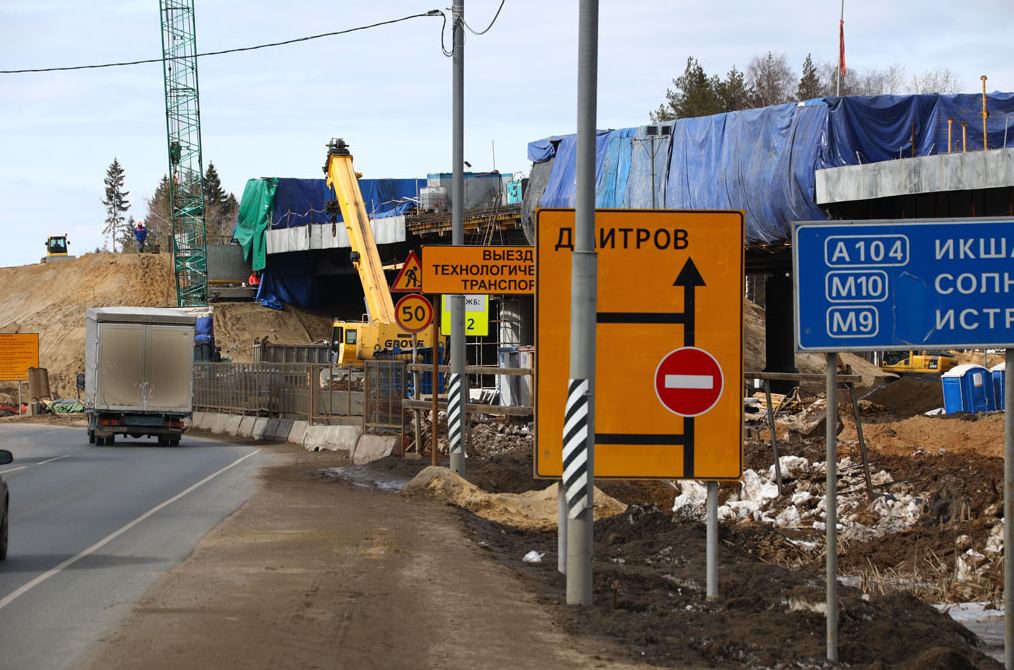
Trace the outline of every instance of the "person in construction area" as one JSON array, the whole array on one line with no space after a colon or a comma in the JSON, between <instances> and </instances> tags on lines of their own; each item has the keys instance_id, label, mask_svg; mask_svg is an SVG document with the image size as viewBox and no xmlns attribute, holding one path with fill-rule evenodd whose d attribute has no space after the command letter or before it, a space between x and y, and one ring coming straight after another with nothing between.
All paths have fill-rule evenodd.
<instances>
[{"instance_id":1,"label":"person in construction area","mask_svg":"<svg viewBox=\"0 0 1014 670\"><path fill-rule=\"evenodd\" d=\"M134 232L134 235L137 242L137 249L138 253L143 253L147 232L143 222L139 220L136 225Z\"/></svg>"},{"instance_id":2,"label":"person in construction area","mask_svg":"<svg viewBox=\"0 0 1014 670\"><path fill-rule=\"evenodd\" d=\"M255 288L259 287L261 271L253 270L248 279L248 286Z\"/></svg>"}]
</instances>

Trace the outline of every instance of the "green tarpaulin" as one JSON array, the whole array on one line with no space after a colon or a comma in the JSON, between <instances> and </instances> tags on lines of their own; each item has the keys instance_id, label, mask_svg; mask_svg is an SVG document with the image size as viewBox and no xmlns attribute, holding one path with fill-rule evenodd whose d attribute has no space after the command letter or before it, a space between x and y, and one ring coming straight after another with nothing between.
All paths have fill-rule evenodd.
<instances>
[{"instance_id":1,"label":"green tarpaulin","mask_svg":"<svg viewBox=\"0 0 1014 670\"><path fill-rule=\"evenodd\" d=\"M270 226L278 183L277 178L248 180L243 193L235 230L234 237L242 247L244 254L244 259L250 261L253 270L263 270L266 265L266 251L264 231Z\"/></svg>"}]
</instances>

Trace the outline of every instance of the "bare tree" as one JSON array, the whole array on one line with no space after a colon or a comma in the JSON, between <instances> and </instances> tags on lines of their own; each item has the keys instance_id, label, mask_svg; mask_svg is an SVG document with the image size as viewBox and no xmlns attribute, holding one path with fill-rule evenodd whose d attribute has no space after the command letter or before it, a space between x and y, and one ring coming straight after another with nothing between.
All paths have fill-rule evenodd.
<instances>
[{"instance_id":1,"label":"bare tree","mask_svg":"<svg viewBox=\"0 0 1014 670\"><path fill-rule=\"evenodd\" d=\"M920 75L913 75L910 81L909 91L916 94L955 94L960 92L960 85L957 74L946 68L924 72Z\"/></svg>"},{"instance_id":2,"label":"bare tree","mask_svg":"<svg viewBox=\"0 0 1014 670\"><path fill-rule=\"evenodd\" d=\"M784 103L789 101L793 98L794 92L793 88L794 78L784 54L776 55L770 51L763 57L754 57L747 66L746 73L747 84L752 89L754 98L754 106L760 107Z\"/></svg>"}]
</instances>

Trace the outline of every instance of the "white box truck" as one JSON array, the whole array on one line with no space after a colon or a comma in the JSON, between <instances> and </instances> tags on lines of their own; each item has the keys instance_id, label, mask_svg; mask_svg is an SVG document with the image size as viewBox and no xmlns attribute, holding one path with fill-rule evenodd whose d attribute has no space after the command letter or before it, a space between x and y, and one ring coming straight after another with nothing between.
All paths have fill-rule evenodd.
<instances>
[{"instance_id":1,"label":"white box truck","mask_svg":"<svg viewBox=\"0 0 1014 670\"><path fill-rule=\"evenodd\" d=\"M89 443L112 445L116 435L138 438L146 436L156 437L160 445L177 445L189 424L193 406L193 374L195 315L168 308L111 307L88 309L86 314L85 401Z\"/></svg>"}]
</instances>

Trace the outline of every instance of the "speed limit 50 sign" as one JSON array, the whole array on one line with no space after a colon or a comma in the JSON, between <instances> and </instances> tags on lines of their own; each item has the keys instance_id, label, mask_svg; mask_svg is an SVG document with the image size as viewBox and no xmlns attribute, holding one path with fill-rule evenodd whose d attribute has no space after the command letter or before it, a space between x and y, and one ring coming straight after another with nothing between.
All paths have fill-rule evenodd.
<instances>
[{"instance_id":1,"label":"speed limit 50 sign","mask_svg":"<svg viewBox=\"0 0 1014 670\"><path fill-rule=\"evenodd\" d=\"M395 307L397 324L409 332L420 332L429 327L433 318L433 309L431 303L423 296L419 294L409 294L400 299Z\"/></svg>"}]
</instances>

